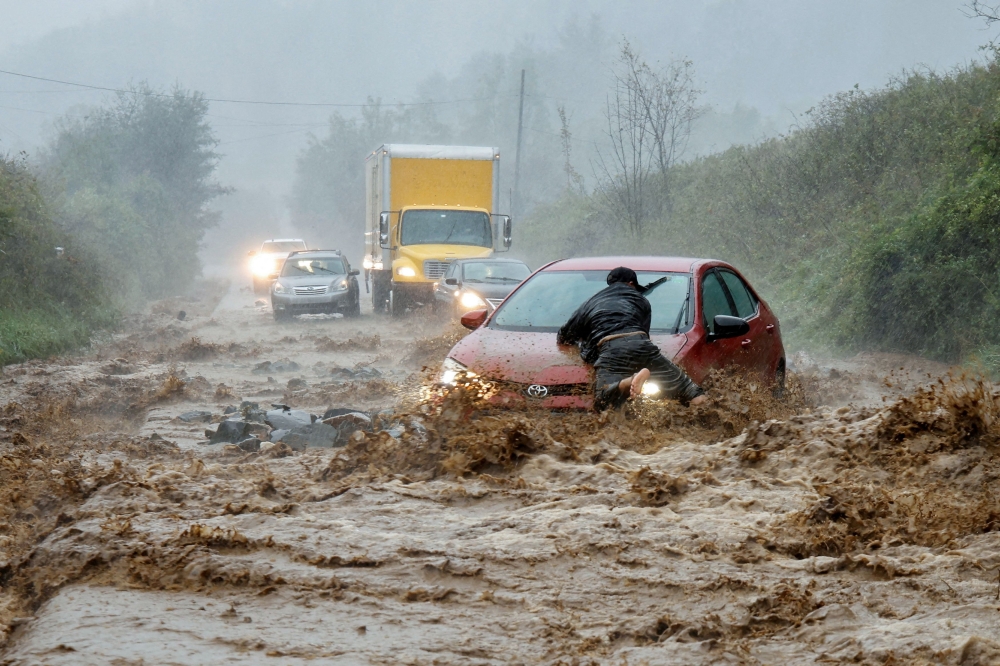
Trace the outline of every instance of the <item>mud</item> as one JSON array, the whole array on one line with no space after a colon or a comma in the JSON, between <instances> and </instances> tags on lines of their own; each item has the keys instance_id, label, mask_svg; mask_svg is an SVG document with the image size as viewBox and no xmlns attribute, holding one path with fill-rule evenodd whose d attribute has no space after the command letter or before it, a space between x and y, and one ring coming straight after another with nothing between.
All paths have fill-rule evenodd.
<instances>
[{"instance_id":1,"label":"mud","mask_svg":"<svg viewBox=\"0 0 1000 666\"><path fill-rule=\"evenodd\" d=\"M987 664L1000 662L999 503L1000 392L987 381L915 359L880 355L833 361L795 354L787 389L781 398L749 379L720 374L708 382L711 404L689 410L673 404L643 403L624 416L495 410L488 385L472 382L448 393L428 389L427 377L463 330L419 312L402 321L316 317L279 324L250 295L216 284L195 297L162 304L86 354L4 368L0 386L0 664L271 663L502 664L918 663ZM249 419L276 403L322 417L332 407L373 413L372 428L359 419L334 448L293 449L256 424L260 450L206 443L205 431L234 411Z\"/></svg>"}]
</instances>

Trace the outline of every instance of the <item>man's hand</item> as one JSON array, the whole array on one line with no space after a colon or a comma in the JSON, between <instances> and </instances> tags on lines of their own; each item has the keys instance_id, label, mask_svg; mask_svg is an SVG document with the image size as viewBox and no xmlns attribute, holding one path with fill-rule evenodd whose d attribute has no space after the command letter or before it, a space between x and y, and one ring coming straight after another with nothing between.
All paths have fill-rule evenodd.
<instances>
[{"instance_id":1,"label":"man's hand","mask_svg":"<svg viewBox=\"0 0 1000 666\"><path fill-rule=\"evenodd\" d=\"M696 406L704 404L708 402L708 396L705 394L701 394L695 398L690 401L689 405Z\"/></svg>"}]
</instances>

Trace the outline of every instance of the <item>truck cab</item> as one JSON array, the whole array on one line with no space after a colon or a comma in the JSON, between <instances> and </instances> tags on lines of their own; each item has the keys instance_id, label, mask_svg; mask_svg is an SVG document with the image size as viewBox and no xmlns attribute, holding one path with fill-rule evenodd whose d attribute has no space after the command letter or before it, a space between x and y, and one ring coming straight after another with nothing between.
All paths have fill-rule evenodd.
<instances>
[{"instance_id":1,"label":"truck cab","mask_svg":"<svg viewBox=\"0 0 1000 666\"><path fill-rule=\"evenodd\" d=\"M499 151L494 148L451 146L383 145L366 160L366 251L363 263L366 280L370 281L374 311L397 315L414 305L433 303L433 284L442 277L453 260L467 258L486 257L510 247L510 217L496 213L499 197Z\"/></svg>"}]
</instances>

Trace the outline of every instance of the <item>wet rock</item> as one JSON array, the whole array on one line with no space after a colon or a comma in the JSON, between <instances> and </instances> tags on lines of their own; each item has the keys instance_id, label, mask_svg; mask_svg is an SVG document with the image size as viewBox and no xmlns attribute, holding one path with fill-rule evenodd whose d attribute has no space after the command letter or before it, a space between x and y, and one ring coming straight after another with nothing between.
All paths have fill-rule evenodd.
<instances>
[{"instance_id":1,"label":"wet rock","mask_svg":"<svg viewBox=\"0 0 1000 666\"><path fill-rule=\"evenodd\" d=\"M275 429L270 433L269 441L273 442L277 442L281 440L284 436L291 431L288 429Z\"/></svg>"},{"instance_id":2,"label":"wet rock","mask_svg":"<svg viewBox=\"0 0 1000 666\"><path fill-rule=\"evenodd\" d=\"M290 430L302 426L312 424L314 420L311 414L302 410L295 410L291 409L286 406L281 406L282 408L267 410L266 415L265 422L273 428L278 429L286 429Z\"/></svg>"},{"instance_id":3,"label":"wet rock","mask_svg":"<svg viewBox=\"0 0 1000 666\"><path fill-rule=\"evenodd\" d=\"M333 379L346 381L349 380L366 380L381 377L382 373L374 367L364 367L353 369L338 367L330 369L329 374Z\"/></svg>"},{"instance_id":4,"label":"wet rock","mask_svg":"<svg viewBox=\"0 0 1000 666\"><path fill-rule=\"evenodd\" d=\"M286 386L288 390L292 391L295 390L301 390L307 388L307 384L304 379L298 378L293 378L288 381Z\"/></svg>"},{"instance_id":5,"label":"wet rock","mask_svg":"<svg viewBox=\"0 0 1000 666\"><path fill-rule=\"evenodd\" d=\"M259 452L261 445L261 440L255 437L253 437L239 442L237 446L242 450L248 452Z\"/></svg>"},{"instance_id":6,"label":"wet rock","mask_svg":"<svg viewBox=\"0 0 1000 666\"><path fill-rule=\"evenodd\" d=\"M331 448L346 445L346 440L338 443L339 433L336 428L321 422L317 422L295 428L281 437L280 441L286 444L294 451L301 451L307 448Z\"/></svg>"},{"instance_id":7,"label":"wet rock","mask_svg":"<svg viewBox=\"0 0 1000 666\"><path fill-rule=\"evenodd\" d=\"M321 422L335 428L338 434L337 441L344 444L349 440L350 436L359 431L371 432L373 428L372 420L370 416L362 412L356 411L346 411L338 409L327 410L327 415L331 412L343 412L328 416Z\"/></svg>"},{"instance_id":8,"label":"wet rock","mask_svg":"<svg viewBox=\"0 0 1000 666\"><path fill-rule=\"evenodd\" d=\"M125 359L121 358L117 358L100 368L103 374L114 375L126 375L133 374L137 369Z\"/></svg>"},{"instance_id":9,"label":"wet rock","mask_svg":"<svg viewBox=\"0 0 1000 666\"><path fill-rule=\"evenodd\" d=\"M263 299L256 299L254 303L254 306L259 307L266 306L267 302Z\"/></svg>"},{"instance_id":10,"label":"wet rock","mask_svg":"<svg viewBox=\"0 0 1000 666\"><path fill-rule=\"evenodd\" d=\"M351 408L328 408L321 418L322 421L334 417L349 414L360 414L371 419L371 417L365 412L363 410Z\"/></svg>"},{"instance_id":11,"label":"wet rock","mask_svg":"<svg viewBox=\"0 0 1000 666\"><path fill-rule=\"evenodd\" d=\"M176 418L184 423L201 422L206 422L211 421L212 413L208 411L200 410L194 410L183 413Z\"/></svg>"},{"instance_id":12,"label":"wet rock","mask_svg":"<svg viewBox=\"0 0 1000 666\"><path fill-rule=\"evenodd\" d=\"M302 368L297 363L288 359L283 359L274 362L266 361L257 364L251 372L253 374L260 374L265 375L270 373L297 372Z\"/></svg>"},{"instance_id":13,"label":"wet rock","mask_svg":"<svg viewBox=\"0 0 1000 666\"><path fill-rule=\"evenodd\" d=\"M237 407L233 406L228 406L223 410L223 414L226 415L232 414L240 411Z\"/></svg>"},{"instance_id":14,"label":"wet rock","mask_svg":"<svg viewBox=\"0 0 1000 666\"><path fill-rule=\"evenodd\" d=\"M244 420L257 423L266 423L266 412L260 409L259 403L248 401L243 401L240 406L239 411Z\"/></svg>"},{"instance_id":15,"label":"wet rock","mask_svg":"<svg viewBox=\"0 0 1000 666\"><path fill-rule=\"evenodd\" d=\"M186 311L182 310L177 313L177 319L181 321L185 320L187 315Z\"/></svg>"},{"instance_id":16,"label":"wet rock","mask_svg":"<svg viewBox=\"0 0 1000 666\"><path fill-rule=\"evenodd\" d=\"M240 420L227 420L219 423L218 427L216 431L206 430L205 433L209 438L209 443L213 444L218 443L236 443L243 440L249 432L250 423Z\"/></svg>"}]
</instances>

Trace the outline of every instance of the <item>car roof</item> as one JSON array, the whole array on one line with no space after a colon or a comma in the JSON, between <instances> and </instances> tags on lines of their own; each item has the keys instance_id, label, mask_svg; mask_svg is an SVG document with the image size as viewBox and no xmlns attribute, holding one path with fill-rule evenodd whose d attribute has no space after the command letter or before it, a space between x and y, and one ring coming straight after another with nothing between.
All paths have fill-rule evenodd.
<instances>
[{"instance_id":1,"label":"car roof","mask_svg":"<svg viewBox=\"0 0 1000 666\"><path fill-rule=\"evenodd\" d=\"M276 239L270 239L263 241L263 243L286 242L292 242L305 243L304 239L298 238L278 238Z\"/></svg>"},{"instance_id":2,"label":"car roof","mask_svg":"<svg viewBox=\"0 0 1000 666\"><path fill-rule=\"evenodd\" d=\"M611 270L621 265L638 271L690 272L696 265L708 262L713 262L716 260L681 257L656 256L606 256L602 257L586 257L566 259L553 262L542 270L546 271L595 270Z\"/></svg>"},{"instance_id":3,"label":"car roof","mask_svg":"<svg viewBox=\"0 0 1000 666\"><path fill-rule=\"evenodd\" d=\"M460 264L469 263L487 262L506 263L510 263L527 264L520 260L509 258L485 257L480 257L476 258L469 258L457 259L452 263L462 263Z\"/></svg>"},{"instance_id":4,"label":"car roof","mask_svg":"<svg viewBox=\"0 0 1000 666\"><path fill-rule=\"evenodd\" d=\"M315 254L330 255L342 255L342 251L335 249L311 249L307 250L296 251L289 254L291 255Z\"/></svg>"}]
</instances>

